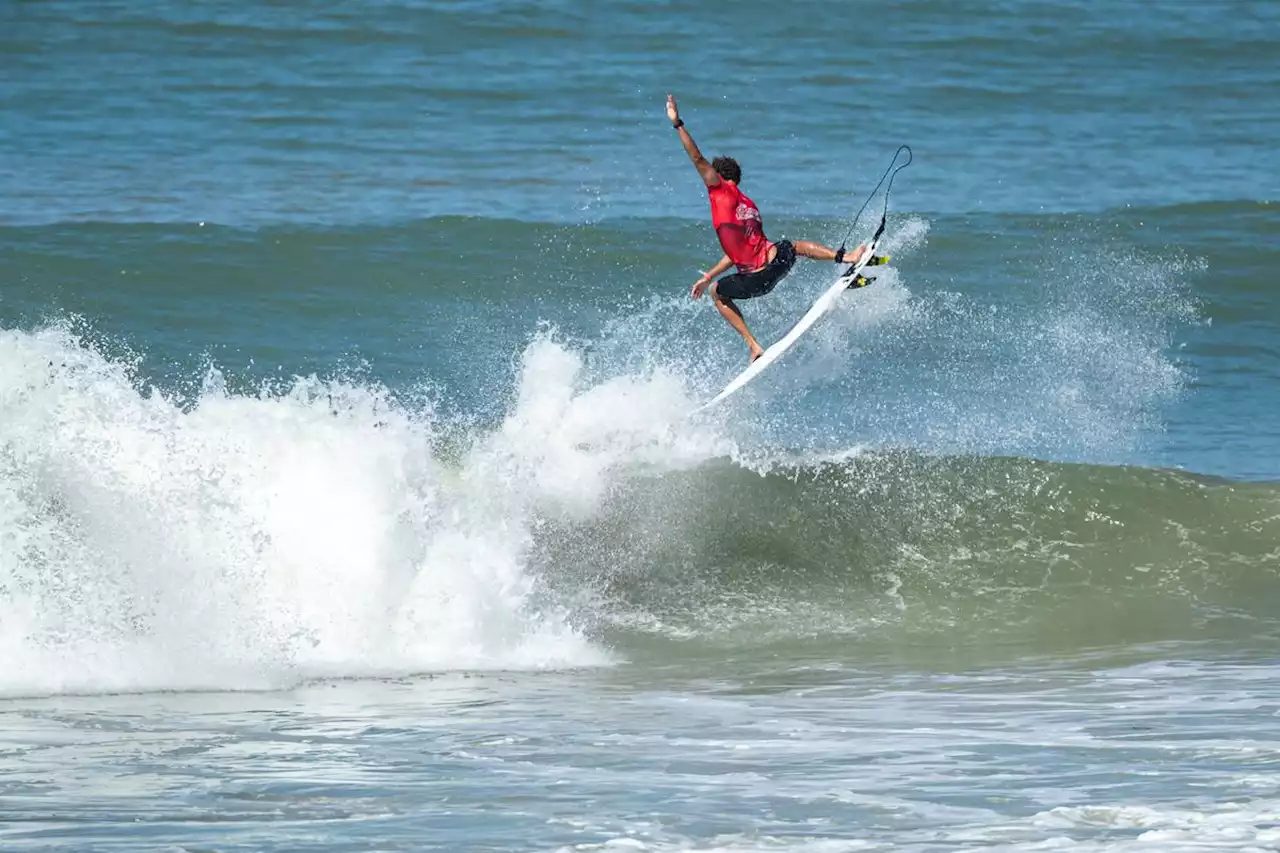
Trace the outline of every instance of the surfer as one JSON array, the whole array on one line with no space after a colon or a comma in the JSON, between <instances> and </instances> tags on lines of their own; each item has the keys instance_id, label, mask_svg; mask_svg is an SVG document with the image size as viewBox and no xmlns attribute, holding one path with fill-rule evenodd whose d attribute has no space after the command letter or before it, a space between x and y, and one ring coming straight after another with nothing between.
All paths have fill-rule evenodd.
<instances>
[{"instance_id":1,"label":"surfer","mask_svg":"<svg viewBox=\"0 0 1280 853\"><path fill-rule=\"evenodd\" d=\"M680 119L674 96L669 94L666 105L667 116L678 133L684 148L708 188L713 224L724 252L723 257L692 286L691 297L696 300L708 289L719 312L747 343L751 362L765 352L749 330L735 300L749 299L768 294L791 270L799 256L824 261L853 264L860 260L867 247L861 245L850 252L832 249L816 242L781 240L771 243L764 234L759 209L738 187L742 170L732 157L717 157L708 163ZM732 266L737 266L737 273L715 280Z\"/></svg>"}]
</instances>

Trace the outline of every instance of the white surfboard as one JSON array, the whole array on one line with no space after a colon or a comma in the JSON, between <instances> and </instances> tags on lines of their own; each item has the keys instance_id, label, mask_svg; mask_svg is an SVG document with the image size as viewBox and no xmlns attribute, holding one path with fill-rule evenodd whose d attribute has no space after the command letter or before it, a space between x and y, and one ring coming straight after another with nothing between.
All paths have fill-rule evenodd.
<instances>
[{"instance_id":1,"label":"white surfboard","mask_svg":"<svg viewBox=\"0 0 1280 853\"><path fill-rule=\"evenodd\" d=\"M858 263L841 275L834 284L818 297L810 308L786 335L766 349L764 353L735 378L716 396L694 411L703 411L721 402L746 385L778 359L810 328L831 309L853 280L870 262L874 255L878 240L870 243Z\"/></svg>"}]
</instances>

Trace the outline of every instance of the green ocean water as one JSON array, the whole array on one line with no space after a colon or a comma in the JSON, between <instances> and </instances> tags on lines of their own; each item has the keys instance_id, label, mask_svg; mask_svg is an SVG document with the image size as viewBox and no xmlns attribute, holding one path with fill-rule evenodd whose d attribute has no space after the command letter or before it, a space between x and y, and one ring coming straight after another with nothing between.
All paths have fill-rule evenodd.
<instances>
[{"instance_id":1,"label":"green ocean water","mask_svg":"<svg viewBox=\"0 0 1280 853\"><path fill-rule=\"evenodd\" d=\"M0 789L0 846L7 850L1266 850L1280 844L1275 681L1280 622L1280 383L1275 41L1280 14L1270 2L785 4L422 2L99 4L62 1L0 5ZM886 237L894 261L728 407L688 416L746 364L742 342L688 286L718 254L702 189L662 114L669 91L704 151L736 155L770 237L837 242L900 143L916 154L894 185ZM761 340L778 338L832 279L831 269L803 261L772 295L743 305Z\"/></svg>"}]
</instances>

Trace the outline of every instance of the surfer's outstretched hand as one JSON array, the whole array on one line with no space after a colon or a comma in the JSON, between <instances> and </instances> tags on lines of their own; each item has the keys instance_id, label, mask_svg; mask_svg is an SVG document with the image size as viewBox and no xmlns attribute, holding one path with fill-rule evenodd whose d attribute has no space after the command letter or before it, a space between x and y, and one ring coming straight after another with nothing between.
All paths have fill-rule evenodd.
<instances>
[{"instance_id":1,"label":"surfer's outstretched hand","mask_svg":"<svg viewBox=\"0 0 1280 853\"><path fill-rule=\"evenodd\" d=\"M667 97L666 109L667 117L673 124L679 120L679 115L677 106L673 95L669 94Z\"/></svg>"},{"instance_id":2,"label":"surfer's outstretched hand","mask_svg":"<svg viewBox=\"0 0 1280 853\"><path fill-rule=\"evenodd\" d=\"M701 278L693 284L690 295L693 300L699 299L711 284L710 280L703 278Z\"/></svg>"}]
</instances>

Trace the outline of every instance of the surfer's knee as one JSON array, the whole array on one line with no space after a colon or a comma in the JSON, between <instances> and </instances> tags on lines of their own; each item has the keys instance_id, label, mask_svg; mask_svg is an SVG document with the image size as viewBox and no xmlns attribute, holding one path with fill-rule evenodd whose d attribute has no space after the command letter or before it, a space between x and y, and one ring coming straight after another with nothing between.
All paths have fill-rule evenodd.
<instances>
[{"instance_id":1,"label":"surfer's knee","mask_svg":"<svg viewBox=\"0 0 1280 853\"><path fill-rule=\"evenodd\" d=\"M714 303L720 312L728 311L739 316L743 316L740 310L732 299L715 294L713 298Z\"/></svg>"}]
</instances>

